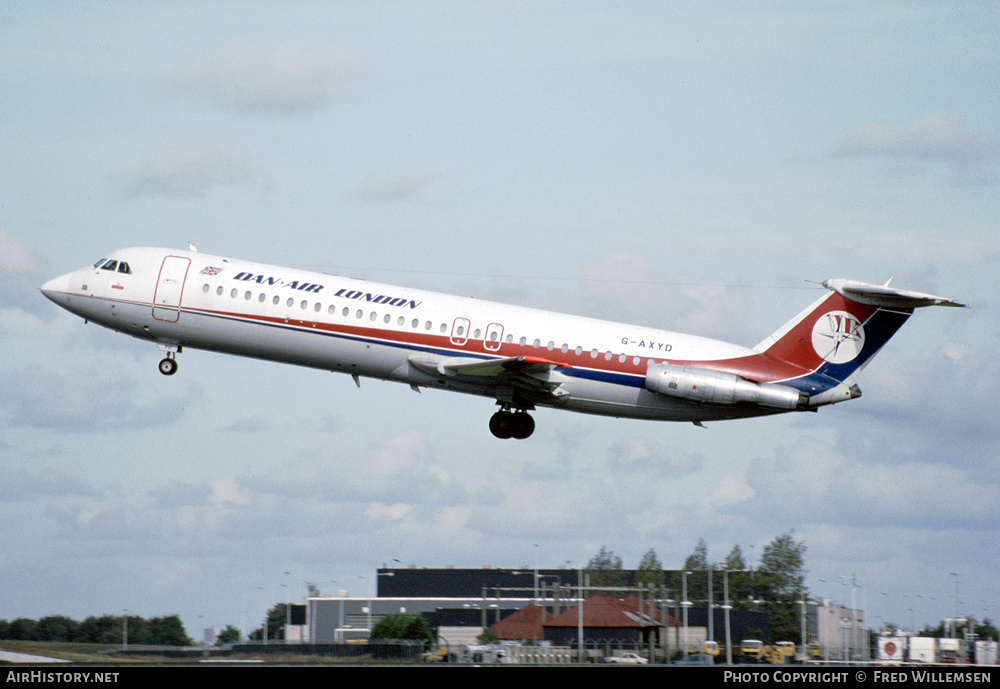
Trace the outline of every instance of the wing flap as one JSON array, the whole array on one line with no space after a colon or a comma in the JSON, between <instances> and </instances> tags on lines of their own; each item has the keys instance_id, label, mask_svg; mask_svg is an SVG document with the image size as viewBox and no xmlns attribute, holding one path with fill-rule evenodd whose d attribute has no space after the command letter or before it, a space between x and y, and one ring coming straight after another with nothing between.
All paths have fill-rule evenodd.
<instances>
[{"instance_id":1,"label":"wing flap","mask_svg":"<svg viewBox=\"0 0 1000 689\"><path fill-rule=\"evenodd\" d=\"M570 365L538 357L528 356L509 357L487 360L468 357L445 357L422 353L413 355L408 359L413 366L433 375L465 380L474 384L479 380L485 386L514 388L534 401L545 400L551 402L568 399L569 394L557 380L551 380L549 375L554 369L571 369Z\"/></svg>"},{"instance_id":2,"label":"wing flap","mask_svg":"<svg viewBox=\"0 0 1000 689\"><path fill-rule=\"evenodd\" d=\"M426 371L445 376L455 375L494 378L508 377L518 374L546 373L556 368L569 368L569 365L537 357L526 356L510 357L486 360L476 358L458 357L440 357L424 354L416 354L410 357L410 361L413 365Z\"/></svg>"}]
</instances>

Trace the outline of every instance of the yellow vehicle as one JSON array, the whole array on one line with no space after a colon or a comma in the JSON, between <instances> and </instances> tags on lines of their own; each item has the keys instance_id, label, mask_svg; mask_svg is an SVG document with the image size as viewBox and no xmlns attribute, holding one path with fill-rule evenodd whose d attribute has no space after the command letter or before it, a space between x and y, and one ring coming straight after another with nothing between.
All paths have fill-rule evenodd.
<instances>
[{"instance_id":1,"label":"yellow vehicle","mask_svg":"<svg viewBox=\"0 0 1000 689\"><path fill-rule=\"evenodd\" d=\"M794 643L789 641L779 641L772 645L766 646L762 648L761 654L764 660L771 664L784 664L789 663L794 659L796 648Z\"/></svg>"},{"instance_id":2,"label":"yellow vehicle","mask_svg":"<svg viewBox=\"0 0 1000 689\"><path fill-rule=\"evenodd\" d=\"M428 652L423 655L424 662L443 662L447 661L447 650L443 646Z\"/></svg>"},{"instance_id":3,"label":"yellow vehicle","mask_svg":"<svg viewBox=\"0 0 1000 689\"><path fill-rule=\"evenodd\" d=\"M741 643L741 654L745 662L760 662L762 658L763 641L758 640L743 640Z\"/></svg>"}]
</instances>

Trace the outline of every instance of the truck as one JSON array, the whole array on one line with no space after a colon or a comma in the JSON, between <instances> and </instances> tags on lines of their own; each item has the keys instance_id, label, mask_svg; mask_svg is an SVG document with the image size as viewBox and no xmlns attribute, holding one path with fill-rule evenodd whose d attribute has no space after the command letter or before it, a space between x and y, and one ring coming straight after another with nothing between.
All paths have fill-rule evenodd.
<instances>
[{"instance_id":1,"label":"truck","mask_svg":"<svg viewBox=\"0 0 1000 689\"><path fill-rule=\"evenodd\" d=\"M754 639L746 639L741 642L740 652L744 662L760 662L762 658L763 641Z\"/></svg>"},{"instance_id":2,"label":"truck","mask_svg":"<svg viewBox=\"0 0 1000 689\"><path fill-rule=\"evenodd\" d=\"M905 637L879 636L878 643L877 659L879 663L888 664L898 664L904 662L906 658L907 645Z\"/></svg>"},{"instance_id":3,"label":"truck","mask_svg":"<svg viewBox=\"0 0 1000 689\"><path fill-rule=\"evenodd\" d=\"M960 639L955 638L940 638L938 641L938 659L940 663L957 664L963 662L962 644Z\"/></svg>"},{"instance_id":4,"label":"truck","mask_svg":"<svg viewBox=\"0 0 1000 689\"><path fill-rule=\"evenodd\" d=\"M937 639L930 637L918 637L914 636L909 638L909 661L916 663L937 663Z\"/></svg>"},{"instance_id":5,"label":"truck","mask_svg":"<svg viewBox=\"0 0 1000 689\"><path fill-rule=\"evenodd\" d=\"M790 641L778 641L772 645L764 646L761 651L761 655L765 661L771 664L784 664L792 662L794 658L796 650L795 644Z\"/></svg>"},{"instance_id":6,"label":"truck","mask_svg":"<svg viewBox=\"0 0 1000 689\"><path fill-rule=\"evenodd\" d=\"M977 640L975 643L975 663L978 665L996 665L998 662L998 642L986 640Z\"/></svg>"}]
</instances>

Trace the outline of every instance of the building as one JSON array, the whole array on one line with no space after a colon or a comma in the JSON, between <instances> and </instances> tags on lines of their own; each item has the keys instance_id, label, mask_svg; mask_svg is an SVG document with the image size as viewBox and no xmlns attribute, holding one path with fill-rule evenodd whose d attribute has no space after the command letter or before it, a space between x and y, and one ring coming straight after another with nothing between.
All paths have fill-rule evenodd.
<instances>
[{"instance_id":1,"label":"building","mask_svg":"<svg viewBox=\"0 0 1000 689\"><path fill-rule=\"evenodd\" d=\"M816 638L823 648L824 658L830 660L864 661L869 659L866 629L863 611L848 608L842 605L836 605L825 599L822 605L816 608L817 625Z\"/></svg>"},{"instance_id":2,"label":"building","mask_svg":"<svg viewBox=\"0 0 1000 689\"><path fill-rule=\"evenodd\" d=\"M561 645L569 638L575 645L578 634L579 571L566 569L459 569L380 568L376 574L377 589L375 598L315 597L308 598L308 639L315 643L340 643L366 639L373 624L386 615L400 613L423 615L431 627L445 643L467 643L491 627L501 639L528 640ZM637 585L638 570L621 570L623 585L611 587L584 587L584 638L591 643L667 644L672 649L701 644L711 627L715 641L725 644L725 614L716 608L710 621L706 608L688 608L687 645L683 636L678 592L666 588ZM765 613L730 610L730 637L735 643L751 629L766 634L769 627ZM664 572L664 579L669 581L671 572Z\"/></svg>"}]
</instances>

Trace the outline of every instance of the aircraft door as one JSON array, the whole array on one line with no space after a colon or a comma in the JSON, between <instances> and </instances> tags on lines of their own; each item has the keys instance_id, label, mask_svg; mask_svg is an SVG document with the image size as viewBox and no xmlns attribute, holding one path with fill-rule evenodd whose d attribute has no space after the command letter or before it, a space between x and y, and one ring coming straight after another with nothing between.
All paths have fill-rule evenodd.
<instances>
[{"instance_id":1,"label":"aircraft door","mask_svg":"<svg viewBox=\"0 0 1000 689\"><path fill-rule=\"evenodd\" d=\"M490 351L498 351L501 347L504 328L501 324L495 323L490 323L486 330L486 334L484 340L484 348Z\"/></svg>"},{"instance_id":2,"label":"aircraft door","mask_svg":"<svg viewBox=\"0 0 1000 689\"><path fill-rule=\"evenodd\" d=\"M173 256L167 256L163 260L154 295L152 315L158 320L170 322L177 322L179 318L182 296L188 270L191 262L188 258Z\"/></svg>"},{"instance_id":3,"label":"aircraft door","mask_svg":"<svg viewBox=\"0 0 1000 689\"><path fill-rule=\"evenodd\" d=\"M463 346L467 343L470 326L470 322L468 318L459 317L454 319L450 339L451 343L458 346Z\"/></svg>"}]
</instances>

